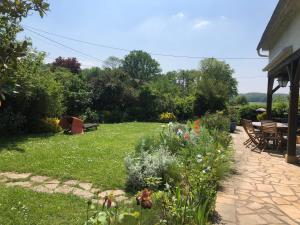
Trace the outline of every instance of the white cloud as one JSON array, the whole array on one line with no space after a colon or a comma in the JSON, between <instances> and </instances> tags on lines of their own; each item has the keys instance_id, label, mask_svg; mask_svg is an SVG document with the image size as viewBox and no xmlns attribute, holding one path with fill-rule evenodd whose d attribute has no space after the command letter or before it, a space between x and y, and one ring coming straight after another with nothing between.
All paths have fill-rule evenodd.
<instances>
[{"instance_id":1,"label":"white cloud","mask_svg":"<svg viewBox=\"0 0 300 225\"><path fill-rule=\"evenodd\" d=\"M182 12L178 12L177 14L173 15L173 18L183 19L185 16L186 15Z\"/></svg>"},{"instance_id":2,"label":"white cloud","mask_svg":"<svg viewBox=\"0 0 300 225\"><path fill-rule=\"evenodd\" d=\"M222 20L226 20L229 19L225 16L220 16L219 18Z\"/></svg>"},{"instance_id":3,"label":"white cloud","mask_svg":"<svg viewBox=\"0 0 300 225\"><path fill-rule=\"evenodd\" d=\"M197 29L199 30L204 28L210 25L211 23L211 21L205 20L199 20L195 22L193 26L195 28L193 29Z\"/></svg>"}]
</instances>

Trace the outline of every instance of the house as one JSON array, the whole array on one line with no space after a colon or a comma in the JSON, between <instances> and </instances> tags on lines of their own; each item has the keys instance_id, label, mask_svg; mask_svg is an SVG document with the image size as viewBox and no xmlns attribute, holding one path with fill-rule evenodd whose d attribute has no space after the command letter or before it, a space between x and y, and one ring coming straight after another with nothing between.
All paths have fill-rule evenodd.
<instances>
[{"instance_id":1,"label":"house","mask_svg":"<svg viewBox=\"0 0 300 225\"><path fill-rule=\"evenodd\" d=\"M299 93L300 67L300 0L280 0L262 36L257 48L258 54L263 57L269 57L269 64L263 70L268 72L268 85L267 114L268 118L272 118L271 112L272 106L272 95L281 87L286 87L289 82L290 88L289 112L288 129L288 143L286 159L287 163L294 163L297 161L296 152L297 120ZM278 85L274 87L275 81L278 81Z\"/></svg>"}]
</instances>

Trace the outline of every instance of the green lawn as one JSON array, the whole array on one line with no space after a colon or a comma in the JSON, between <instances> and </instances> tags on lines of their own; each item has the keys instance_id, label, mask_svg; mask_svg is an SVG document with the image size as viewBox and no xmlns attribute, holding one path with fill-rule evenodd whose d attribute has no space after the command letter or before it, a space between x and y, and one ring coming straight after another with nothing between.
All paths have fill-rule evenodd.
<instances>
[{"instance_id":1,"label":"green lawn","mask_svg":"<svg viewBox=\"0 0 300 225\"><path fill-rule=\"evenodd\" d=\"M82 135L69 135L61 134L50 136L45 135L25 136L14 138L0 138L0 171L6 171L29 172L40 175L45 175L62 179L75 179L83 181L91 182L104 189L113 188L124 188L125 177L124 158L128 153L132 152L137 141L142 136L156 133L161 130L159 123L133 123L111 124L100 125L97 131L92 131Z\"/></svg>"},{"instance_id":2,"label":"green lawn","mask_svg":"<svg viewBox=\"0 0 300 225\"><path fill-rule=\"evenodd\" d=\"M84 224L86 215L85 211L86 207L85 201L74 196L70 195L37 193L29 190L13 187L15 188L7 188L0 185L0 225L71 225Z\"/></svg>"}]
</instances>

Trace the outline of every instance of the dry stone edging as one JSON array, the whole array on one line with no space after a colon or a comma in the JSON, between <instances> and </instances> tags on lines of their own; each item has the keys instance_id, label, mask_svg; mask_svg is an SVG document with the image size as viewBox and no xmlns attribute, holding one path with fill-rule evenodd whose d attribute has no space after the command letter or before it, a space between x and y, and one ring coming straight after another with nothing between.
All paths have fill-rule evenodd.
<instances>
[{"instance_id":1,"label":"dry stone edging","mask_svg":"<svg viewBox=\"0 0 300 225\"><path fill-rule=\"evenodd\" d=\"M30 173L3 172L0 172L0 184L4 184L8 187L19 187L32 190L36 192L48 193L49 194L55 193L66 194L71 194L84 199L93 201L93 203L103 204L105 197L112 194L115 202L122 202L127 203L131 202L131 199L127 197L125 192L122 190L107 190L101 191L101 189L97 187L94 187L92 183L84 182L77 180L60 181L60 180L45 176L34 175Z\"/></svg>"}]
</instances>

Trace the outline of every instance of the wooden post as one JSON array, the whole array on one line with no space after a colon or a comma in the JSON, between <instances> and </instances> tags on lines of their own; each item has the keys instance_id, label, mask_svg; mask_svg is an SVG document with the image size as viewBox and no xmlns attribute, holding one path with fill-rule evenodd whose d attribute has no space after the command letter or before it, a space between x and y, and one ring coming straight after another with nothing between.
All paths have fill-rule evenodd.
<instances>
[{"instance_id":1,"label":"wooden post","mask_svg":"<svg viewBox=\"0 0 300 225\"><path fill-rule=\"evenodd\" d=\"M267 119L271 119L272 117L272 100L273 92L274 78L270 76L268 76L268 81L267 98Z\"/></svg>"},{"instance_id":2,"label":"wooden post","mask_svg":"<svg viewBox=\"0 0 300 225\"><path fill-rule=\"evenodd\" d=\"M296 147L297 125L297 115L298 111L299 89L299 83L300 71L300 67L299 62L297 68L295 68L292 64L288 67L288 71L290 79L290 97L289 108L288 129L288 148L286 158L286 162L289 163L294 163L297 161L296 152Z\"/></svg>"}]
</instances>

